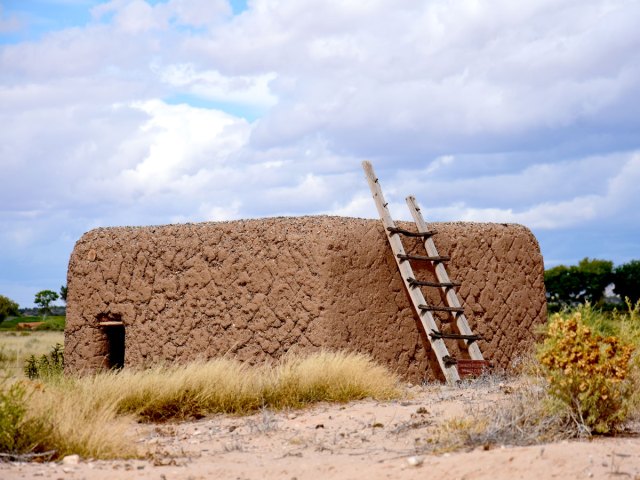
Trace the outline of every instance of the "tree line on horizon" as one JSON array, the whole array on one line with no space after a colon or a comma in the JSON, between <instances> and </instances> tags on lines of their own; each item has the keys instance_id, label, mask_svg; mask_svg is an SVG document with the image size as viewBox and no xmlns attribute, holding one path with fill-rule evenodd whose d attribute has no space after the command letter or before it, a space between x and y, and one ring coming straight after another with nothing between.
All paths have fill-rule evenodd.
<instances>
[{"instance_id":1,"label":"tree line on horizon","mask_svg":"<svg viewBox=\"0 0 640 480\"><path fill-rule=\"evenodd\" d=\"M606 308L621 304L627 300L635 305L640 299L640 260L633 260L615 267L612 261L599 259L591 259L586 257L576 265L569 266L559 265L546 270L544 276L549 311L556 311L588 302L594 305ZM605 292L611 285L612 291L619 299L605 296Z\"/></svg>"},{"instance_id":2,"label":"tree line on horizon","mask_svg":"<svg viewBox=\"0 0 640 480\"><path fill-rule=\"evenodd\" d=\"M59 293L51 290L44 290L40 291L35 294L34 302L39 308L40 313L45 317L51 313L51 304L61 298L66 304L67 292L67 286L63 285L60 289ZM20 316L20 307L18 303L5 296L0 295L0 324L8 317L13 316L15 317Z\"/></svg>"}]
</instances>

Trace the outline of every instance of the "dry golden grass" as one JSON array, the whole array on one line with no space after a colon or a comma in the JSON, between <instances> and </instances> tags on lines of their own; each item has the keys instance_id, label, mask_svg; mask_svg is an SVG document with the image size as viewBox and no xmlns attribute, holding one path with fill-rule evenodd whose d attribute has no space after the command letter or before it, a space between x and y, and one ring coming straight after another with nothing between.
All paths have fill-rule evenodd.
<instances>
[{"instance_id":1,"label":"dry golden grass","mask_svg":"<svg viewBox=\"0 0 640 480\"><path fill-rule=\"evenodd\" d=\"M102 374L75 382L75 388L102 401L115 402L119 412L132 413L144 420L159 421L176 418L200 417L212 413L224 413L243 414L253 412L264 407L277 409L286 408L298 408L310 403L322 401L342 402L369 397L386 400L400 395L398 378L363 354L332 352L321 352L305 357L290 355L276 363L251 367L226 358L180 366L163 367L147 370Z\"/></svg>"},{"instance_id":2,"label":"dry golden grass","mask_svg":"<svg viewBox=\"0 0 640 480\"><path fill-rule=\"evenodd\" d=\"M402 394L397 377L363 354L322 352L307 357L289 356L271 365L249 366L226 358L180 366L172 366L140 371L125 370L81 378L57 378L46 382L20 381L27 391L27 410L22 420L25 427L34 425L34 441L25 443L32 451L55 450L57 456L74 453L93 458L120 458L140 455L126 435L136 420L149 421L195 418L214 413L248 414L263 408L298 408L319 401L342 402L370 397L383 400L397 397Z\"/></svg>"},{"instance_id":3,"label":"dry golden grass","mask_svg":"<svg viewBox=\"0 0 640 480\"><path fill-rule=\"evenodd\" d=\"M198 418L209 413L224 412L242 413L252 411L260 406L259 391L255 369L227 359L219 359L203 363L193 363L182 366L158 367L152 369L139 371L124 370L120 372L111 372L77 380L72 389L82 396L94 398L97 403L110 403L120 413L133 414L146 421L161 421L175 418L180 419L193 417Z\"/></svg>"},{"instance_id":4,"label":"dry golden grass","mask_svg":"<svg viewBox=\"0 0 640 480\"><path fill-rule=\"evenodd\" d=\"M499 445L516 445L523 446L556 441L581 436L584 432L581 426L574 422L566 406L549 395L544 379L541 375L523 373L511 381L509 389L510 393L507 399L482 409L469 405L467 414L463 417L458 417L442 423L428 440L425 450L439 453L464 449L470 449L480 446L490 448Z\"/></svg>"},{"instance_id":5,"label":"dry golden grass","mask_svg":"<svg viewBox=\"0 0 640 480\"><path fill-rule=\"evenodd\" d=\"M31 382L28 410L24 420L45 426L37 436L40 443L39 450L55 450L55 457L76 453L86 458L130 458L140 455L129 436L135 420L132 415L118 415L115 404L108 401L97 402L92 396L79 394L80 392L65 386L62 382L54 386L47 386L40 383Z\"/></svg>"},{"instance_id":6,"label":"dry golden grass","mask_svg":"<svg viewBox=\"0 0 640 480\"><path fill-rule=\"evenodd\" d=\"M309 403L320 401L341 402L369 397L385 400L400 396L399 379L366 355L323 352L309 357L288 356L274 367L258 373L267 381L263 388L265 402L275 408L299 407Z\"/></svg>"},{"instance_id":7,"label":"dry golden grass","mask_svg":"<svg viewBox=\"0 0 640 480\"><path fill-rule=\"evenodd\" d=\"M24 378L24 368L25 360L32 355L38 357L43 354L47 354L56 343L63 343L64 339L64 332L54 331L16 332L0 332L0 369L5 370L10 377L19 378Z\"/></svg>"}]
</instances>

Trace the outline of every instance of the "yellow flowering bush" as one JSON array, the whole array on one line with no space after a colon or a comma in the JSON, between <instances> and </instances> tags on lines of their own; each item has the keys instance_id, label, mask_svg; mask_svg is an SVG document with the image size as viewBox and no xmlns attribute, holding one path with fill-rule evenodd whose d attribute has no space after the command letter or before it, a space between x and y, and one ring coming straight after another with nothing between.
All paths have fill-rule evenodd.
<instances>
[{"instance_id":1,"label":"yellow flowering bush","mask_svg":"<svg viewBox=\"0 0 640 480\"><path fill-rule=\"evenodd\" d=\"M616 337L598 335L585 325L579 311L567 317L557 314L552 317L546 330L545 340L538 350L537 355L549 384L550 393L568 406L574 420L590 432L603 433L611 432L626 418L630 405L630 400L633 389L633 376L629 375L634 346Z\"/></svg>"}]
</instances>

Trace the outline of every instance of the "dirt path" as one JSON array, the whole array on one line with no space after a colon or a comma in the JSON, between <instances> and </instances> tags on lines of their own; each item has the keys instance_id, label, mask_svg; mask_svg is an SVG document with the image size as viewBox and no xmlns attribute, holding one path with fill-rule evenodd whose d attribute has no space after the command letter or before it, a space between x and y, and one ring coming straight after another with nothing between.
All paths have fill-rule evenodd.
<instances>
[{"instance_id":1,"label":"dirt path","mask_svg":"<svg viewBox=\"0 0 640 480\"><path fill-rule=\"evenodd\" d=\"M171 480L212 478L237 479L289 479L318 478L353 479L357 478L378 479L446 478L457 479L640 478L640 436L566 442L528 447L500 447L485 451L481 446L473 451L434 455L419 455L439 424L445 420L459 415L470 406L488 406L505 397L508 388L496 383L463 389L443 386L413 387L411 399L386 403L364 401L341 405L322 404L302 411L278 412L263 411L250 417L215 416L193 422L140 426L135 434L140 447L154 451L153 458L143 461L100 461L82 460L77 465L8 463L0 464L0 478L7 480L29 478L99 479L130 478Z\"/></svg>"}]
</instances>

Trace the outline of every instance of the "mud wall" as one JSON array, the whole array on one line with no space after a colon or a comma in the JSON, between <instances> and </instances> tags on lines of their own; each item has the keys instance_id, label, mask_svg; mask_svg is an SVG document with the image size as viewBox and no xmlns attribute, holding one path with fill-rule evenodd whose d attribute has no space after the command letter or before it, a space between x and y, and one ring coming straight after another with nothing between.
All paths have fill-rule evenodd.
<instances>
[{"instance_id":1,"label":"mud wall","mask_svg":"<svg viewBox=\"0 0 640 480\"><path fill-rule=\"evenodd\" d=\"M380 221L338 217L299 217L148 227L99 228L86 233L77 243L71 257L68 274L67 324L65 334L65 362L68 372L92 371L104 367L109 347L102 322L123 322L125 333L125 366L145 366L168 360L183 361L226 355L256 363L294 349L305 352L322 348L364 351L413 381L435 376L434 368L416 328L414 316ZM451 278L463 283L458 290L472 329L486 338L479 345L486 358L503 367L532 343L534 326L543 322L546 314L542 261L537 241L527 228L513 224L437 223L431 227L439 232L435 239L440 254L453 257L447 266ZM416 239L404 239L406 250L424 254L423 246ZM423 288L429 302L441 304L440 294L434 288ZM430 268L415 269L419 280L433 278ZM448 341L449 348L455 353L455 342Z\"/></svg>"}]
</instances>

